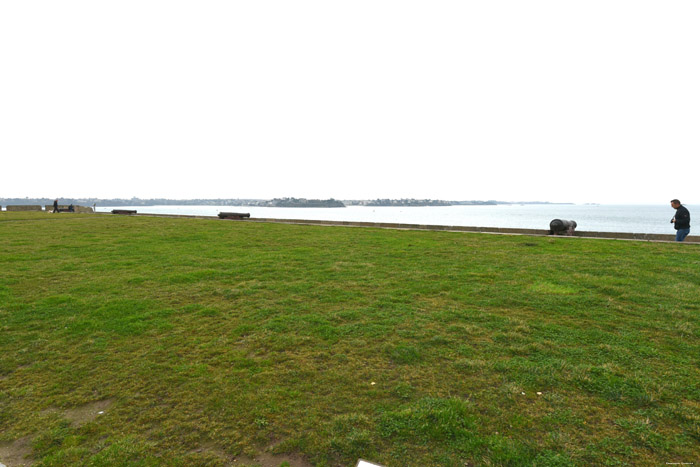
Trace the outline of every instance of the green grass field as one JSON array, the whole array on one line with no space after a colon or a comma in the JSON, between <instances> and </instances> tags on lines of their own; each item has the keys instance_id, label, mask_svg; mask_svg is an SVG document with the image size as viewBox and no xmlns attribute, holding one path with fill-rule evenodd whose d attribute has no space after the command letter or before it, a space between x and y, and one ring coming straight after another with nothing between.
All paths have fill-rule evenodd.
<instances>
[{"instance_id":1,"label":"green grass field","mask_svg":"<svg viewBox=\"0 0 700 467\"><path fill-rule=\"evenodd\" d=\"M1 212L0 217L0 455L30 455L36 465L255 465L254 458L264 465L354 466L358 457L389 466L476 465L664 465L668 462L700 462L700 245L294 225L211 220L99 215Z\"/></svg>"}]
</instances>

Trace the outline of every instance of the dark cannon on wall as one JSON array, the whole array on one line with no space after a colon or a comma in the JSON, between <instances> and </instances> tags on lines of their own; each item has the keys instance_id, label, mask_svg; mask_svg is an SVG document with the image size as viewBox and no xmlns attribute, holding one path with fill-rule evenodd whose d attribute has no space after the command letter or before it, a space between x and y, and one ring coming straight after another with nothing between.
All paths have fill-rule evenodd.
<instances>
[{"instance_id":1,"label":"dark cannon on wall","mask_svg":"<svg viewBox=\"0 0 700 467\"><path fill-rule=\"evenodd\" d=\"M220 212L217 216L221 219L238 219L238 220L246 218L250 218L250 213L246 213L224 212Z\"/></svg>"},{"instance_id":2,"label":"dark cannon on wall","mask_svg":"<svg viewBox=\"0 0 700 467\"><path fill-rule=\"evenodd\" d=\"M137 211L135 210L117 209L115 209L111 211L112 214L123 215L132 215L137 213Z\"/></svg>"},{"instance_id":3,"label":"dark cannon on wall","mask_svg":"<svg viewBox=\"0 0 700 467\"><path fill-rule=\"evenodd\" d=\"M549 235L573 235L577 225L576 221L571 220L553 219L550 223Z\"/></svg>"}]
</instances>

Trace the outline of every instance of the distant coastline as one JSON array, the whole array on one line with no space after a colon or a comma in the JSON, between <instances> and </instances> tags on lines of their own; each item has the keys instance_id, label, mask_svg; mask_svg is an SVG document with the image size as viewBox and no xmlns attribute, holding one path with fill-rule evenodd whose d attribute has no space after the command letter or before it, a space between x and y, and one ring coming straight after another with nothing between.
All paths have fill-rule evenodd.
<instances>
[{"instance_id":1,"label":"distant coastline","mask_svg":"<svg viewBox=\"0 0 700 467\"><path fill-rule=\"evenodd\" d=\"M408 207L441 206L478 205L488 206L503 205L523 205L527 204L546 205L552 204L557 205L575 203L556 203L545 201L507 201L485 200L462 200L404 199L344 200L328 199L324 200L316 199L294 198L254 199L229 198L225 199L177 199L155 198L146 199L136 198L125 199L121 198L110 199L100 198L58 198L62 204L70 204L86 206L166 206L173 205L196 206L245 206L268 207L318 207L339 208L349 206L397 206ZM54 198L0 198L0 205L47 205L53 203Z\"/></svg>"}]
</instances>

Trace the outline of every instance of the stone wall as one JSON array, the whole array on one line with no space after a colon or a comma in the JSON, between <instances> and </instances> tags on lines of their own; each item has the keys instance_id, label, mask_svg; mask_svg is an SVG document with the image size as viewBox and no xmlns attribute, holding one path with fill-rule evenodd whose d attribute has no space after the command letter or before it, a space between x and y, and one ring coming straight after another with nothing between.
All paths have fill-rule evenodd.
<instances>
[{"instance_id":1,"label":"stone wall","mask_svg":"<svg viewBox=\"0 0 700 467\"><path fill-rule=\"evenodd\" d=\"M93 208L84 206L74 205L74 211L77 213L93 213ZM68 210L69 206L70 205L62 205L58 205L59 210L63 211ZM53 211L53 205L45 205L45 210L49 212Z\"/></svg>"},{"instance_id":2,"label":"stone wall","mask_svg":"<svg viewBox=\"0 0 700 467\"><path fill-rule=\"evenodd\" d=\"M6 206L6 211L42 211L42 207L39 205L10 205Z\"/></svg>"}]
</instances>

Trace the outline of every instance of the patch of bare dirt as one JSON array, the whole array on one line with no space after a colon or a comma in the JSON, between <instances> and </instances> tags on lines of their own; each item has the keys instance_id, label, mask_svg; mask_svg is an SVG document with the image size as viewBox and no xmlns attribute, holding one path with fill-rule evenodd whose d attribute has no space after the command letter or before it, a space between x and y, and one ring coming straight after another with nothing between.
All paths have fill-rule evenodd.
<instances>
[{"instance_id":1,"label":"patch of bare dirt","mask_svg":"<svg viewBox=\"0 0 700 467\"><path fill-rule=\"evenodd\" d=\"M205 452L214 455L225 462L225 466L236 467L278 467L286 462L291 467L312 467L312 464L300 455L296 454L283 454L277 455L266 452L257 455L253 457L244 455L232 456L228 454L214 443L206 443L194 451L200 453Z\"/></svg>"},{"instance_id":2,"label":"patch of bare dirt","mask_svg":"<svg viewBox=\"0 0 700 467\"><path fill-rule=\"evenodd\" d=\"M246 456L237 456L230 465L244 467L278 467L285 462L291 467L312 467L312 464L307 461L301 456L292 454L290 455L277 455L266 453L258 455L254 458Z\"/></svg>"},{"instance_id":3,"label":"patch of bare dirt","mask_svg":"<svg viewBox=\"0 0 700 467\"><path fill-rule=\"evenodd\" d=\"M213 443L206 443L199 448L194 450L193 452L200 453L204 452L212 454L221 459L228 461L232 458L222 449Z\"/></svg>"},{"instance_id":4,"label":"patch of bare dirt","mask_svg":"<svg viewBox=\"0 0 700 467\"><path fill-rule=\"evenodd\" d=\"M69 420L72 426L76 427L81 426L91 421L107 412L114 402L112 399L108 399L100 401L92 402L76 408L66 410L64 413L65 418Z\"/></svg>"},{"instance_id":5,"label":"patch of bare dirt","mask_svg":"<svg viewBox=\"0 0 700 467\"><path fill-rule=\"evenodd\" d=\"M32 466L33 460L31 457L32 450L30 437L24 437L15 441L7 443L0 443L0 463L8 467Z\"/></svg>"}]
</instances>

